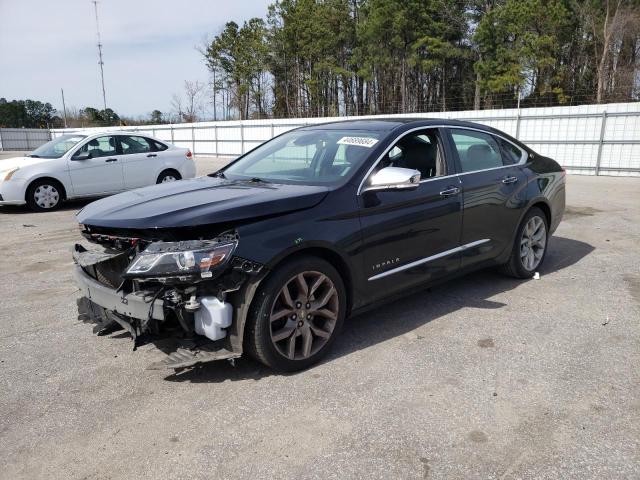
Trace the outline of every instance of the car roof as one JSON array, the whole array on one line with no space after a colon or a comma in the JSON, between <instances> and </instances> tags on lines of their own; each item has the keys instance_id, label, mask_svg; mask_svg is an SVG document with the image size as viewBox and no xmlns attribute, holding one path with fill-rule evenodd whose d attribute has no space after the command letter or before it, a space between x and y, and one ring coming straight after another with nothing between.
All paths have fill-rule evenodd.
<instances>
[{"instance_id":1,"label":"car roof","mask_svg":"<svg viewBox=\"0 0 640 480\"><path fill-rule=\"evenodd\" d=\"M93 135L128 135L141 136L145 136L149 137L151 135L145 134L147 133L133 131L117 130L106 130L90 134Z\"/></svg>"},{"instance_id":2,"label":"car roof","mask_svg":"<svg viewBox=\"0 0 640 480\"><path fill-rule=\"evenodd\" d=\"M302 128L311 129L328 129L362 130L385 131L390 131L403 126L414 127L427 126L456 126L477 128L489 131L494 130L489 127L476 123L465 121L452 119L434 118L400 117L389 117L387 118L381 118L344 120L308 125Z\"/></svg>"},{"instance_id":3,"label":"car roof","mask_svg":"<svg viewBox=\"0 0 640 480\"><path fill-rule=\"evenodd\" d=\"M437 127L441 126L454 127L464 127L496 134L505 138L523 148L527 148L524 144L506 133L491 127L481 124L473 122L460 120L440 118L393 117L382 118L343 120L324 123L308 125L300 129L315 130L330 130L335 129L346 130L377 131L387 135L398 134L411 129L423 127Z\"/></svg>"}]
</instances>

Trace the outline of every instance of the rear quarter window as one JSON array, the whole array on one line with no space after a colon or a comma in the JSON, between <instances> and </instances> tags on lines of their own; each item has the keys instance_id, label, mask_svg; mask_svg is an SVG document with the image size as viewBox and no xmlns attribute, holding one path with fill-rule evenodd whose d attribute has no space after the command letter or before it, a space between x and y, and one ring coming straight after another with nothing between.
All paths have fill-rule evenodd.
<instances>
[{"instance_id":1,"label":"rear quarter window","mask_svg":"<svg viewBox=\"0 0 640 480\"><path fill-rule=\"evenodd\" d=\"M502 156L505 164L516 164L520 162L524 155L524 151L515 145L501 138L497 138L497 139L502 151Z\"/></svg>"},{"instance_id":2,"label":"rear quarter window","mask_svg":"<svg viewBox=\"0 0 640 480\"><path fill-rule=\"evenodd\" d=\"M158 141L151 139L145 139L148 141L150 145L152 145L155 151L163 151L168 149L168 146Z\"/></svg>"}]
</instances>

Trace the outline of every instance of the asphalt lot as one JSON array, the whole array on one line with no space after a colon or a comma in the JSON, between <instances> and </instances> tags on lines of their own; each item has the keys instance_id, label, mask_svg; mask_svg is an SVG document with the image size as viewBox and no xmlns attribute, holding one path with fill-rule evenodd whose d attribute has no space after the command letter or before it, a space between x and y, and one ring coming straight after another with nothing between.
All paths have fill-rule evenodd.
<instances>
[{"instance_id":1,"label":"asphalt lot","mask_svg":"<svg viewBox=\"0 0 640 480\"><path fill-rule=\"evenodd\" d=\"M74 214L84 203L74 202L57 212L36 215L23 208L0 208L0 464L0 478L71 478L75 479L134 478L328 478L407 479L438 478L490 479L507 478L640 478L640 179L569 176L567 215L552 240L540 280L516 281L486 270L384 306L367 315L348 320L332 354L321 365L296 375L278 375L250 359L210 364L181 372L144 370L162 355L150 344L133 353L130 339L121 332L107 337L93 337L90 326L77 322L70 247L78 237ZM200 173L216 164L216 160L198 161Z\"/></svg>"}]
</instances>

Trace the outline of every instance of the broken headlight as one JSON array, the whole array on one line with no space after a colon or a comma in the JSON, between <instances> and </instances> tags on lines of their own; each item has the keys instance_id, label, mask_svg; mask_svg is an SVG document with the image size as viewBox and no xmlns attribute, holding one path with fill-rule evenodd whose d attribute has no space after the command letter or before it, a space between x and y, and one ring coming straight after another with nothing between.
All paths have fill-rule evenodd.
<instances>
[{"instance_id":1,"label":"broken headlight","mask_svg":"<svg viewBox=\"0 0 640 480\"><path fill-rule=\"evenodd\" d=\"M203 240L205 241L155 242L150 244L147 249L137 255L127 269L125 276L132 277L150 277L154 278L167 277L187 277L212 278L230 259L237 245L237 241L230 241L224 242Z\"/></svg>"}]
</instances>

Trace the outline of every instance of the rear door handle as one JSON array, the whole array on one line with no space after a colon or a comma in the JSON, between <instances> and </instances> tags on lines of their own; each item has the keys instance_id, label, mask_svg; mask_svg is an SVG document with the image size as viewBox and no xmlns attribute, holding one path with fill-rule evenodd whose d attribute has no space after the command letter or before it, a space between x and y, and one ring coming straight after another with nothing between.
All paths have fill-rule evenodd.
<instances>
[{"instance_id":1,"label":"rear door handle","mask_svg":"<svg viewBox=\"0 0 640 480\"><path fill-rule=\"evenodd\" d=\"M108 158L110 159L106 159L105 162L116 162L117 160L117 158Z\"/></svg>"},{"instance_id":2,"label":"rear door handle","mask_svg":"<svg viewBox=\"0 0 640 480\"><path fill-rule=\"evenodd\" d=\"M460 188L454 186L450 186L445 189L446 190L440 191L440 195L444 197L447 197L451 196L456 195L460 192Z\"/></svg>"},{"instance_id":3,"label":"rear door handle","mask_svg":"<svg viewBox=\"0 0 640 480\"><path fill-rule=\"evenodd\" d=\"M153 157L157 157L157 154L155 154L151 153L147 155L148 158Z\"/></svg>"},{"instance_id":4,"label":"rear door handle","mask_svg":"<svg viewBox=\"0 0 640 480\"><path fill-rule=\"evenodd\" d=\"M514 183L518 181L518 178L514 176L507 176L502 179L502 183L505 184L509 184Z\"/></svg>"}]
</instances>

